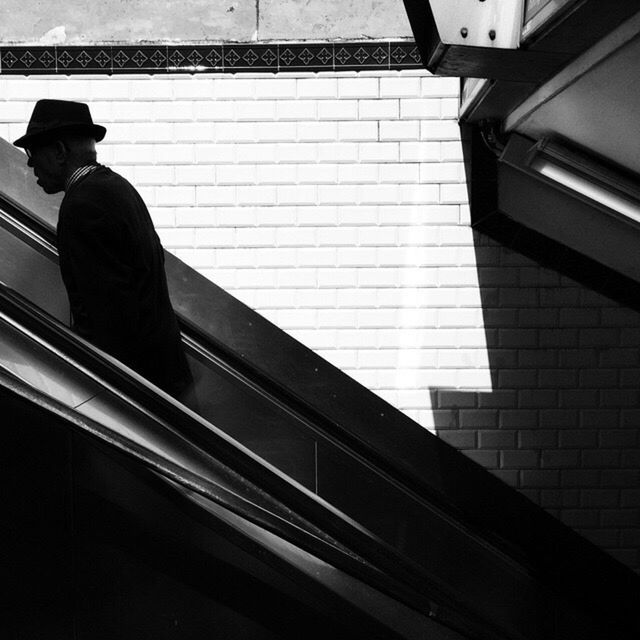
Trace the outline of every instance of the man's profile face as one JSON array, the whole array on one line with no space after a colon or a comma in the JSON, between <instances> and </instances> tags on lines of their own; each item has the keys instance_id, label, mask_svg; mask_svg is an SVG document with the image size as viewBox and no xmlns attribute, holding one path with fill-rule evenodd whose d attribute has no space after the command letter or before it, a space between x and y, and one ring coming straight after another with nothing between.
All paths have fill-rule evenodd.
<instances>
[{"instance_id":1,"label":"man's profile face","mask_svg":"<svg viewBox=\"0 0 640 640\"><path fill-rule=\"evenodd\" d=\"M48 144L27 148L28 166L32 168L37 179L37 183L47 194L54 194L64 189L64 166L60 159L60 155L55 143Z\"/></svg>"}]
</instances>

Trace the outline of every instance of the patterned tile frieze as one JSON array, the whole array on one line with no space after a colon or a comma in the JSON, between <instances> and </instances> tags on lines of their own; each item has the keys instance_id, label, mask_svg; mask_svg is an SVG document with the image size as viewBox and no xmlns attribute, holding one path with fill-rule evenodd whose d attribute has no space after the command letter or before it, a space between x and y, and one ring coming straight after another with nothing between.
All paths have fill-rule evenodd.
<instances>
[{"instance_id":1,"label":"patterned tile frieze","mask_svg":"<svg viewBox=\"0 0 640 640\"><path fill-rule=\"evenodd\" d=\"M224 72L228 73L255 72L388 70L418 68L423 67L417 46L411 41L353 41L349 42L283 43L232 43L209 45L83 46L12 46L0 47L0 74L30 75L35 74L60 74L181 73Z\"/></svg>"}]
</instances>

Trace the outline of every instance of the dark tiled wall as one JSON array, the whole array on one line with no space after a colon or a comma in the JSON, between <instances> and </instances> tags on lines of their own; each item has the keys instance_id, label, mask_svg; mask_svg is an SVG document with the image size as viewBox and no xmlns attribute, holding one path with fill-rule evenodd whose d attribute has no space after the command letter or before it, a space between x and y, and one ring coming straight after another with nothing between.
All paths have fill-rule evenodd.
<instances>
[{"instance_id":1,"label":"dark tiled wall","mask_svg":"<svg viewBox=\"0 0 640 640\"><path fill-rule=\"evenodd\" d=\"M640 569L640 313L618 303L483 236L475 234L476 250L493 390L485 393L440 389L431 392L440 436L629 566Z\"/></svg>"}]
</instances>

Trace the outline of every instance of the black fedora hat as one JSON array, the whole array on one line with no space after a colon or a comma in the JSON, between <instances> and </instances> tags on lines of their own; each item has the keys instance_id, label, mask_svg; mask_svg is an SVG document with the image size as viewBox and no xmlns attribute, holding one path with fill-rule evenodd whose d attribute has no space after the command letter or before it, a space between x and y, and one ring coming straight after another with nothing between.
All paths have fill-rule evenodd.
<instances>
[{"instance_id":1,"label":"black fedora hat","mask_svg":"<svg viewBox=\"0 0 640 640\"><path fill-rule=\"evenodd\" d=\"M102 140L106 133L106 128L99 125L94 124L87 104L64 100L42 99L36 103L28 125L26 134L15 141L13 144L18 147L27 148L41 144L53 138L58 134L65 132L87 134L98 142Z\"/></svg>"}]
</instances>

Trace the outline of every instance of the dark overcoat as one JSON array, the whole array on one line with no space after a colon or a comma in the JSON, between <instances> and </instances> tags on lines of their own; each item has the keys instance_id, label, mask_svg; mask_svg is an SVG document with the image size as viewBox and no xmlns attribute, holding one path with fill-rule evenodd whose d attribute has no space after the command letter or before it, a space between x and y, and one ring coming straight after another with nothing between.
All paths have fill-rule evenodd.
<instances>
[{"instance_id":1,"label":"dark overcoat","mask_svg":"<svg viewBox=\"0 0 640 640\"><path fill-rule=\"evenodd\" d=\"M192 380L184 355L177 321L170 302L164 268L164 253L146 206L136 189L126 180L108 168L100 166L68 189L61 204L57 231L61 274L69 296L73 330L173 395L179 396Z\"/></svg>"}]
</instances>

